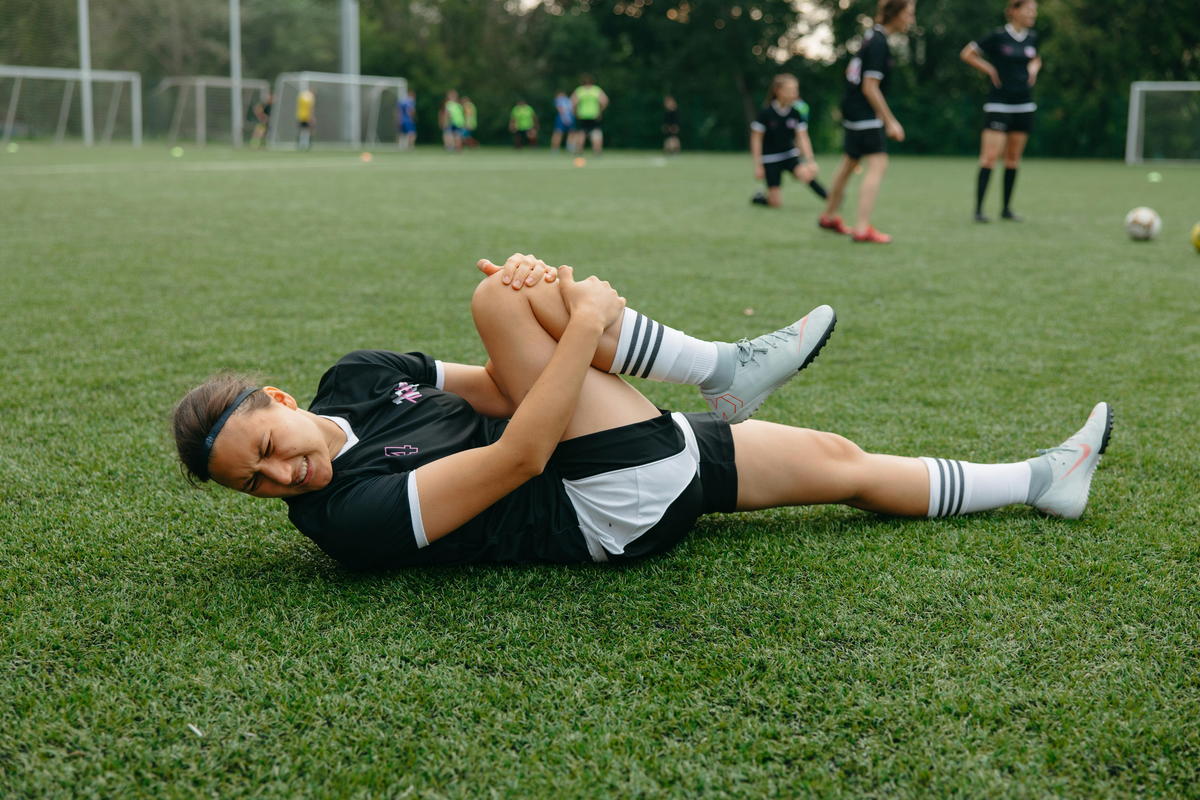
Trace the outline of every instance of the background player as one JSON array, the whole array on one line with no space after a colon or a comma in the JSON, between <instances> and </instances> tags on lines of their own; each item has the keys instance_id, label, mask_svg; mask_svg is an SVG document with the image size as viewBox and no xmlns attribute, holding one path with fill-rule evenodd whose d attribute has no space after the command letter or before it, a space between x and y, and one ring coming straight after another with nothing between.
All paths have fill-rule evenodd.
<instances>
[{"instance_id":1,"label":"background player","mask_svg":"<svg viewBox=\"0 0 1200 800\"><path fill-rule=\"evenodd\" d=\"M565 136L566 140L568 153L574 152L574 145L571 134L575 121L572 101L564 91L558 91L554 99L555 115L554 126L550 144L553 152L558 152Z\"/></svg>"},{"instance_id":2,"label":"background player","mask_svg":"<svg viewBox=\"0 0 1200 800\"><path fill-rule=\"evenodd\" d=\"M1003 153L1005 166L1002 219L1019 222L1021 218L1011 210L1011 201L1020 160L1031 130L1036 105L1033 101L1032 90L1042 65L1038 49L1037 33L1032 28L1037 16L1036 0L1009 0L1005 11L1008 22L980 39L967 44L960 53L962 60L987 76L991 84L984 106L985 118L982 134L974 220L985 223L990 221L983 212L983 203L996 159Z\"/></svg>"},{"instance_id":3,"label":"background player","mask_svg":"<svg viewBox=\"0 0 1200 800\"><path fill-rule=\"evenodd\" d=\"M251 120L254 124L250 145L254 149L260 148L268 132L273 100L270 90L264 92L259 102L252 105L251 110Z\"/></svg>"},{"instance_id":4,"label":"background player","mask_svg":"<svg viewBox=\"0 0 1200 800\"><path fill-rule=\"evenodd\" d=\"M681 151L680 134L680 126L678 105L674 97L670 95L666 95L663 100L664 109L662 130L664 137L663 149L666 154L671 155L677 154Z\"/></svg>"},{"instance_id":5,"label":"background player","mask_svg":"<svg viewBox=\"0 0 1200 800\"><path fill-rule=\"evenodd\" d=\"M783 172L789 172L798 180L807 183L824 197L824 189L815 181L818 169L807 129L807 122L795 105L799 98L798 82L794 75L783 73L774 77L764 105L755 121L751 123L750 146L756 180L766 180L767 192L754 194L752 204L781 207L781 180Z\"/></svg>"},{"instance_id":6,"label":"background player","mask_svg":"<svg viewBox=\"0 0 1200 800\"><path fill-rule=\"evenodd\" d=\"M315 94L310 88L305 87L298 94L297 98L296 115L298 126L298 148L302 150L310 150L312 143L312 132L315 125L315 105L316 99Z\"/></svg>"},{"instance_id":7,"label":"background player","mask_svg":"<svg viewBox=\"0 0 1200 800\"><path fill-rule=\"evenodd\" d=\"M439 113L439 124L443 133L443 145L446 150L452 152L462 151L463 139L463 132L465 128L465 115L456 90L452 89L447 92Z\"/></svg>"},{"instance_id":8,"label":"background player","mask_svg":"<svg viewBox=\"0 0 1200 800\"><path fill-rule=\"evenodd\" d=\"M461 133L463 146L470 148L479 148L479 143L474 134L478 127L478 116L476 106L469 97L464 95L461 100L463 115L463 129Z\"/></svg>"},{"instance_id":9,"label":"background player","mask_svg":"<svg viewBox=\"0 0 1200 800\"><path fill-rule=\"evenodd\" d=\"M410 88L404 97L398 99L396 112L398 133L397 142L400 149L410 149L415 146L417 129L416 124L417 115L415 97L415 92Z\"/></svg>"},{"instance_id":10,"label":"background player","mask_svg":"<svg viewBox=\"0 0 1200 800\"><path fill-rule=\"evenodd\" d=\"M593 152L598 156L603 150L603 132L601 126L602 115L609 104L609 98L601 88L595 85L592 76L584 74L580 86L576 88L571 97L577 126L576 145L576 152L582 152L585 138L590 140Z\"/></svg>"},{"instance_id":11,"label":"background player","mask_svg":"<svg viewBox=\"0 0 1200 800\"><path fill-rule=\"evenodd\" d=\"M894 63L887 40L888 35L907 31L915 20L914 0L879 0L875 27L865 35L859 52L847 66L842 104L844 135L844 155L834 176L825 211L819 219L819 227L843 234L852 234L855 242L890 243L891 237L876 230L871 224L871 218L888 162L885 136L901 142L905 137L904 129L892 113L885 98L888 77ZM851 175L862 159L866 159L866 172L859 194L855 229L847 229L838 213Z\"/></svg>"},{"instance_id":12,"label":"background player","mask_svg":"<svg viewBox=\"0 0 1200 800\"><path fill-rule=\"evenodd\" d=\"M608 284L594 277L576 283L570 266L553 271L533 257L516 254L501 267L484 260L477 266L487 274L472 299L473 319L490 358L485 368L443 363L423 354L357 350L325 372L308 412L283 390L223 376L190 391L173 412L180 459L195 481L210 480L254 496L285 499L291 521L331 556L352 568L480 561L620 561L664 551L684 537L700 514L815 503L841 503L886 514L940 517L1023 503L1069 519L1083 514L1094 468L1107 444L1112 416L1105 403L1097 404L1084 427L1061 446L1028 461L994 465L870 454L834 434L757 421L732 425L712 414L672 414L661 411L615 373L698 385L718 409L733 395L777 387L815 357L834 327L833 309L822 305L792 327L736 344L700 341L633 312Z\"/></svg>"},{"instance_id":13,"label":"background player","mask_svg":"<svg viewBox=\"0 0 1200 800\"><path fill-rule=\"evenodd\" d=\"M523 99L519 99L511 110L509 124L509 130L513 137L514 148L522 149L527 145L536 146L537 142L537 115L533 108Z\"/></svg>"}]
</instances>

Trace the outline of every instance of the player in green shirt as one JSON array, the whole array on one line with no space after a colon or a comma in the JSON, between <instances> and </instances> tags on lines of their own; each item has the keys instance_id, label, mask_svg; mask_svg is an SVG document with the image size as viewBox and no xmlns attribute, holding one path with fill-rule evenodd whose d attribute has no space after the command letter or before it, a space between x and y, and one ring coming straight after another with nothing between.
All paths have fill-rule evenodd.
<instances>
[{"instance_id":1,"label":"player in green shirt","mask_svg":"<svg viewBox=\"0 0 1200 800\"><path fill-rule=\"evenodd\" d=\"M577 133L576 152L581 152L585 137L590 139L593 151L598 156L603 150L603 135L601 127L601 118L609 103L609 98L603 90L594 84L593 78L589 75L584 75L580 86L576 88L571 97L577 124Z\"/></svg>"},{"instance_id":2,"label":"player in green shirt","mask_svg":"<svg viewBox=\"0 0 1200 800\"><path fill-rule=\"evenodd\" d=\"M459 100L456 90L449 90L446 95L439 117L439 123L443 132L443 142L446 150L455 152L461 151L466 122L464 110Z\"/></svg>"},{"instance_id":3,"label":"player in green shirt","mask_svg":"<svg viewBox=\"0 0 1200 800\"><path fill-rule=\"evenodd\" d=\"M514 148L522 148L526 145L537 145L537 116L535 111L525 100L520 99L513 108L510 115L509 130L513 134Z\"/></svg>"}]
</instances>

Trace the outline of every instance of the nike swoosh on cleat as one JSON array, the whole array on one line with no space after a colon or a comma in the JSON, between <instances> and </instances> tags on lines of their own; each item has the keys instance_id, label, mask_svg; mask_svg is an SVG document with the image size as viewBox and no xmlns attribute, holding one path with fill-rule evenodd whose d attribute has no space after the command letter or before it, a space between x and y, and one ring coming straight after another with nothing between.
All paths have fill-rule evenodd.
<instances>
[{"instance_id":1,"label":"nike swoosh on cleat","mask_svg":"<svg viewBox=\"0 0 1200 800\"><path fill-rule=\"evenodd\" d=\"M1068 476L1082 463L1089 458L1092 452L1091 446L1080 442L1080 446L1084 451L1083 453L1079 458L1065 474L1061 477L1065 479Z\"/></svg>"}]
</instances>

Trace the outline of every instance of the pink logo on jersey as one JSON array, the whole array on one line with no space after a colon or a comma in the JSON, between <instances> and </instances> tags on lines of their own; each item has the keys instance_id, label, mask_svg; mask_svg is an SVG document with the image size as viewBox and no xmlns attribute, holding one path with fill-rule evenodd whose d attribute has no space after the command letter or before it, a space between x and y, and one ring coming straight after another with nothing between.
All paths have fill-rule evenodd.
<instances>
[{"instance_id":1,"label":"pink logo on jersey","mask_svg":"<svg viewBox=\"0 0 1200 800\"><path fill-rule=\"evenodd\" d=\"M422 396L418 390L417 386L406 382L400 382L393 391L394 395L392 402L398 405L402 404L402 402L407 401L415 404Z\"/></svg>"},{"instance_id":2,"label":"pink logo on jersey","mask_svg":"<svg viewBox=\"0 0 1200 800\"><path fill-rule=\"evenodd\" d=\"M1025 58L1032 59L1036 57L1036 49L1032 46L1025 46Z\"/></svg>"},{"instance_id":3,"label":"pink logo on jersey","mask_svg":"<svg viewBox=\"0 0 1200 800\"><path fill-rule=\"evenodd\" d=\"M397 446L388 446L384 448L384 454L388 457L400 457L412 455L419 453L419 448L412 445L405 444Z\"/></svg>"}]
</instances>

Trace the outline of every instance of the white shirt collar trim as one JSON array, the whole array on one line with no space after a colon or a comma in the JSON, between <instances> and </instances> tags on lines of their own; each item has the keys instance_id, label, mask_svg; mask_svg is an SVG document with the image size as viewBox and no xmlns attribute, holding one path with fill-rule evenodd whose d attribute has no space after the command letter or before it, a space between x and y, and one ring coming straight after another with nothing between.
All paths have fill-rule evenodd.
<instances>
[{"instance_id":1,"label":"white shirt collar trim","mask_svg":"<svg viewBox=\"0 0 1200 800\"><path fill-rule=\"evenodd\" d=\"M1019 42L1025 41L1029 33L1028 29L1018 34L1011 24L1012 23L1005 23L1005 29L1013 39Z\"/></svg>"},{"instance_id":2,"label":"white shirt collar trim","mask_svg":"<svg viewBox=\"0 0 1200 800\"><path fill-rule=\"evenodd\" d=\"M340 417L325 415L317 415L335 423L343 431L347 438L345 443L339 451L332 459L335 460L350 449L357 444L359 440L353 431L348 421Z\"/></svg>"}]
</instances>

